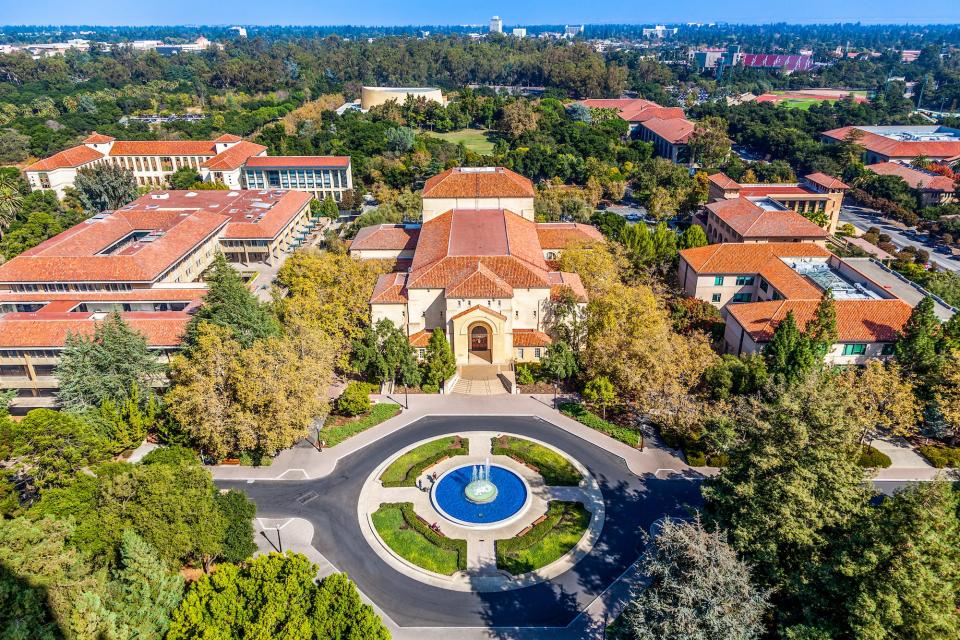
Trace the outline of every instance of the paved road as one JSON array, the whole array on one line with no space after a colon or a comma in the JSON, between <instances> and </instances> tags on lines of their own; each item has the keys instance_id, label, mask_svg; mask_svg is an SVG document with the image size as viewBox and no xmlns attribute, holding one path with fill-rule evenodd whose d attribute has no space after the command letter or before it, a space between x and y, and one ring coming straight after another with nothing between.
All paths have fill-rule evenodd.
<instances>
[{"instance_id":1,"label":"paved road","mask_svg":"<svg viewBox=\"0 0 960 640\"><path fill-rule=\"evenodd\" d=\"M929 241L927 234L920 233L915 230L905 228L900 224L883 217L877 212L868 208L844 205L839 218L841 223L848 222L860 230L864 231L871 227L876 227L890 236L893 243L900 248L912 245L918 248L923 248L930 252L930 262L935 263L938 267L953 271L960 271L960 259L951 259L950 254L937 251L938 247L944 250L942 245L936 245Z\"/></svg>"},{"instance_id":2,"label":"paved road","mask_svg":"<svg viewBox=\"0 0 960 640\"><path fill-rule=\"evenodd\" d=\"M360 589L401 626L561 627L566 625L637 559L643 542L640 533L662 515L685 515L689 506L700 505L699 483L681 479L665 480L652 476L640 477L631 474L622 459L593 444L537 418L516 416L436 416L424 418L340 460L334 472L325 478L307 481L257 482L217 481L220 486L244 490L257 504L259 517L302 517L314 525L314 546L339 570L347 572ZM467 430L505 431L533 437L553 444L581 461L599 481L607 505L605 525L592 553L569 571L550 582L517 591L502 593L465 593L430 587L407 577L385 565L369 547L360 532L356 507L362 484L377 465L400 448L434 435Z\"/></svg>"}]
</instances>

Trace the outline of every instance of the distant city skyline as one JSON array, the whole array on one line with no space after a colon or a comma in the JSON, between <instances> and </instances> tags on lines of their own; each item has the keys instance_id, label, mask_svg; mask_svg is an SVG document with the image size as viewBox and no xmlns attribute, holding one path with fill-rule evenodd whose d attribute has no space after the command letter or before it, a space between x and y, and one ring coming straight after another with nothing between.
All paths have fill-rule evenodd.
<instances>
[{"instance_id":1,"label":"distant city skyline","mask_svg":"<svg viewBox=\"0 0 960 640\"><path fill-rule=\"evenodd\" d=\"M756 24L782 22L797 24L852 22L868 24L931 24L960 23L960 3L905 3L899 0L851 0L839 3L834 0L813 0L802 3L771 3L760 5L754 2L719 3L705 0L690 0L682 4L666 0L651 0L641 6L624 9L622 4L596 5L570 0L533 0L465 6L460 4L428 0L412 3L378 0L353 3L324 3L299 0L274 0L268 4L246 0L236 0L230 4L197 3L192 0L169 0L163 3L132 3L127 0L102 0L83 3L64 0L37 0L27 3L20 0L0 0L0 23L34 25L84 25L123 26L199 24L290 25L359 25L371 26L440 25L476 25L486 31L491 16L500 15L504 25L563 24L727 22Z\"/></svg>"}]
</instances>

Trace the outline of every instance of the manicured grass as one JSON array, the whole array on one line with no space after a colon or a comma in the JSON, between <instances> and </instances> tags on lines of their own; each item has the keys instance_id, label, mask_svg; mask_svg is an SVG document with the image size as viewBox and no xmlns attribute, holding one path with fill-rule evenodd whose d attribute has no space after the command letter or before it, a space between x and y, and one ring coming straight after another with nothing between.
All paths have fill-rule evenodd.
<instances>
[{"instance_id":1,"label":"manicured grass","mask_svg":"<svg viewBox=\"0 0 960 640\"><path fill-rule=\"evenodd\" d=\"M496 554L498 567L515 575L526 573L543 567L555 561L572 549L580 540L589 525L591 515L580 502L551 501L549 505L545 520L520 537L496 541Z\"/></svg>"},{"instance_id":2,"label":"manicured grass","mask_svg":"<svg viewBox=\"0 0 960 640\"><path fill-rule=\"evenodd\" d=\"M466 570L466 541L461 539L449 539L435 532L414 513L412 503L389 503L381 506L372 516L373 524L382 540L397 554L410 562L430 571L445 575L450 575L460 570Z\"/></svg>"},{"instance_id":3,"label":"manicured grass","mask_svg":"<svg viewBox=\"0 0 960 640\"><path fill-rule=\"evenodd\" d=\"M401 411L401 406L391 403L381 403L374 405L370 411L366 414L350 418L339 416L329 416L320 433L321 439L325 440L328 448L344 441L397 415Z\"/></svg>"},{"instance_id":4,"label":"manicured grass","mask_svg":"<svg viewBox=\"0 0 960 640\"><path fill-rule=\"evenodd\" d=\"M634 430L614 424L605 420L583 407L582 403L574 402L559 403L558 409L564 414L592 429L599 431L624 443L634 447L638 445L639 433Z\"/></svg>"},{"instance_id":5,"label":"manicured grass","mask_svg":"<svg viewBox=\"0 0 960 640\"><path fill-rule=\"evenodd\" d=\"M809 110L811 106L824 102L836 102L832 100L801 99L791 98L787 98L777 103L777 104L786 108L805 110Z\"/></svg>"},{"instance_id":6,"label":"manicured grass","mask_svg":"<svg viewBox=\"0 0 960 640\"><path fill-rule=\"evenodd\" d=\"M531 466L536 468L548 486L577 486L582 478L580 472L563 456L548 448L528 440L510 436L492 437L492 454L497 455L505 455L514 457Z\"/></svg>"},{"instance_id":7,"label":"manicured grass","mask_svg":"<svg viewBox=\"0 0 960 640\"><path fill-rule=\"evenodd\" d=\"M487 131L479 129L465 129L457 131L442 133L425 132L428 134L454 144L464 143L467 149L476 153L483 155L492 155L494 147L494 142L489 139Z\"/></svg>"},{"instance_id":8,"label":"manicured grass","mask_svg":"<svg viewBox=\"0 0 960 640\"><path fill-rule=\"evenodd\" d=\"M952 447L945 445L924 445L917 448L917 451L929 461L935 468L960 468L960 447Z\"/></svg>"},{"instance_id":9,"label":"manicured grass","mask_svg":"<svg viewBox=\"0 0 960 640\"><path fill-rule=\"evenodd\" d=\"M384 487L410 487L415 486L417 477L428 468L447 457L458 455L466 455L468 451L468 442L459 436L452 436L425 443L409 451L398 458L385 469L380 478Z\"/></svg>"}]
</instances>

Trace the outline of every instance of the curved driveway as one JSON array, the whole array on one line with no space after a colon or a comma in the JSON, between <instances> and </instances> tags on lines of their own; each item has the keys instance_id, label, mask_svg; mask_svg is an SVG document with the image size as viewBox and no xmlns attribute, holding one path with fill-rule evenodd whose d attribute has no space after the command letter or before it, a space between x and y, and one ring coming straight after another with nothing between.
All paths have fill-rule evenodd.
<instances>
[{"instance_id":1,"label":"curved driveway","mask_svg":"<svg viewBox=\"0 0 960 640\"><path fill-rule=\"evenodd\" d=\"M360 589L401 627L564 627L639 557L643 533L655 519L665 515L684 515L688 505L700 504L699 483L682 480L661 480L652 476L640 478L629 472L623 460L601 448L538 418L515 416L437 416L423 418L341 460L330 477L306 481L257 481L253 483L218 481L218 485L244 491L257 503L258 517L273 518L298 517L308 519L314 527L313 545L339 570L348 573ZM370 548L360 532L356 510L360 490L368 475L387 457L403 447L423 439L451 432L476 430L510 432L539 439L557 446L584 464L599 481L606 504L606 522L593 552L569 571L547 583L504 593L481 593L459 592L431 587L411 579L387 566Z\"/></svg>"}]
</instances>

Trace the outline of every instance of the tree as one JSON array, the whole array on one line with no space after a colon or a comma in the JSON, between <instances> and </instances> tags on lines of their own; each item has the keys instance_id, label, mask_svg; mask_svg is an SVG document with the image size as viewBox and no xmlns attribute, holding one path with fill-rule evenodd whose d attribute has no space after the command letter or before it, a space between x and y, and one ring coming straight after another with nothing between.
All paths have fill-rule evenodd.
<instances>
[{"instance_id":1,"label":"tree","mask_svg":"<svg viewBox=\"0 0 960 640\"><path fill-rule=\"evenodd\" d=\"M528 100L519 98L503 107L501 118L498 124L499 128L505 135L514 140L529 132L536 130L539 115L533 108Z\"/></svg>"},{"instance_id":2,"label":"tree","mask_svg":"<svg viewBox=\"0 0 960 640\"><path fill-rule=\"evenodd\" d=\"M371 410L372 404L369 398L371 390L371 385L362 382L350 381L346 386L341 394L336 401L336 409L339 414L347 416L355 416L367 413Z\"/></svg>"},{"instance_id":3,"label":"tree","mask_svg":"<svg viewBox=\"0 0 960 640\"><path fill-rule=\"evenodd\" d=\"M940 363L942 347L941 336L941 325L934 312L934 300L926 296L913 310L898 339L894 349L898 361L904 370L917 376L922 380L937 370Z\"/></svg>"},{"instance_id":4,"label":"tree","mask_svg":"<svg viewBox=\"0 0 960 640\"><path fill-rule=\"evenodd\" d=\"M541 361L541 370L544 374L554 378L558 387L561 380L567 380L579 372L579 366L575 355L569 345L561 341L553 343L549 346L545 355Z\"/></svg>"},{"instance_id":5,"label":"tree","mask_svg":"<svg viewBox=\"0 0 960 640\"><path fill-rule=\"evenodd\" d=\"M0 442L5 441L10 443L9 459L1 465L18 480L22 502L30 503L44 490L68 484L81 469L104 458L106 454L107 444L88 422L73 414L45 409L33 409L20 422L14 422L5 417L0 425Z\"/></svg>"},{"instance_id":6,"label":"tree","mask_svg":"<svg viewBox=\"0 0 960 640\"><path fill-rule=\"evenodd\" d=\"M150 431L154 429L162 419L162 408L160 398L152 392L144 395L135 383L119 403L108 397L102 401L96 414L108 428L110 438L117 452L139 446Z\"/></svg>"},{"instance_id":7,"label":"tree","mask_svg":"<svg viewBox=\"0 0 960 640\"><path fill-rule=\"evenodd\" d=\"M587 107L583 104L578 102L576 102L567 107L567 112L570 118L574 122L580 122L590 124L594 121L591 113L591 109Z\"/></svg>"},{"instance_id":8,"label":"tree","mask_svg":"<svg viewBox=\"0 0 960 640\"><path fill-rule=\"evenodd\" d=\"M274 553L259 557L244 566L223 563L214 574L203 576L191 586L181 604L174 612L167 640L175 640L280 637L307 640L388 640L389 634L370 606L361 603L355 587L344 575L336 574L314 583L318 569L304 555L289 553L282 555Z\"/></svg>"},{"instance_id":9,"label":"tree","mask_svg":"<svg viewBox=\"0 0 960 640\"><path fill-rule=\"evenodd\" d=\"M764 351L764 355L771 378L775 381L789 386L802 380L815 370L817 365L817 357L810 339L798 329L792 311L788 311L787 315L777 326L770 342Z\"/></svg>"},{"instance_id":10,"label":"tree","mask_svg":"<svg viewBox=\"0 0 960 640\"><path fill-rule=\"evenodd\" d=\"M824 358L838 338L836 312L832 290L828 288L824 292L811 320L807 324L804 331L810 342L810 346L818 364L822 364Z\"/></svg>"},{"instance_id":11,"label":"tree","mask_svg":"<svg viewBox=\"0 0 960 640\"><path fill-rule=\"evenodd\" d=\"M896 362L885 363L878 360L870 360L862 370L851 369L845 372L841 381L851 386L860 403L861 427L860 443L875 435L909 437L916 433L921 414L921 407L916 397L913 381Z\"/></svg>"},{"instance_id":12,"label":"tree","mask_svg":"<svg viewBox=\"0 0 960 640\"><path fill-rule=\"evenodd\" d=\"M560 255L559 262L559 270L566 272L578 273L589 296L593 297L604 293L620 283L620 271L626 268L626 262L622 255L614 253L615 249L603 243L589 242L576 242L567 246Z\"/></svg>"},{"instance_id":13,"label":"tree","mask_svg":"<svg viewBox=\"0 0 960 640\"><path fill-rule=\"evenodd\" d=\"M138 197L137 185L132 172L111 164L103 163L91 167L78 169L74 184L74 188L85 210L94 213L115 210L125 205Z\"/></svg>"},{"instance_id":14,"label":"tree","mask_svg":"<svg viewBox=\"0 0 960 640\"><path fill-rule=\"evenodd\" d=\"M728 124L724 119L714 116L707 116L697 122L694 129L689 138L688 145L692 160L704 167L720 167L730 154L731 142L727 135Z\"/></svg>"},{"instance_id":15,"label":"tree","mask_svg":"<svg viewBox=\"0 0 960 640\"><path fill-rule=\"evenodd\" d=\"M199 183L202 179L199 173L191 167L184 166L179 168L170 175L167 180L170 188L174 190L187 190L192 188L195 183Z\"/></svg>"},{"instance_id":16,"label":"tree","mask_svg":"<svg viewBox=\"0 0 960 640\"><path fill-rule=\"evenodd\" d=\"M24 200L16 181L13 177L6 175L0 175L0 237L2 237L3 233L14 221L19 213ZM0 140L0 149L3 149L2 140Z\"/></svg>"},{"instance_id":17,"label":"tree","mask_svg":"<svg viewBox=\"0 0 960 640\"><path fill-rule=\"evenodd\" d=\"M617 627L615 638L619 640L749 640L761 637L764 631L763 618L768 605L765 592L752 586L749 566L737 558L736 552L725 542L721 533L707 531L698 518L691 523L663 519L656 537L652 539L640 561L640 568L645 584L637 587Z\"/></svg>"},{"instance_id":18,"label":"tree","mask_svg":"<svg viewBox=\"0 0 960 640\"><path fill-rule=\"evenodd\" d=\"M432 333L428 343L424 360L424 382L438 388L442 386L444 382L456 373L456 360L445 333L443 329L438 327Z\"/></svg>"},{"instance_id":19,"label":"tree","mask_svg":"<svg viewBox=\"0 0 960 640\"><path fill-rule=\"evenodd\" d=\"M250 347L254 341L279 335L281 327L268 306L258 301L245 285L239 273L229 265L222 253L218 252L206 280L209 287L201 307L192 317L187 327L184 342L189 348L195 344L200 323L208 323L228 328L236 340L245 348Z\"/></svg>"},{"instance_id":20,"label":"tree","mask_svg":"<svg viewBox=\"0 0 960 640\"><path fill-rule=\"evenodd\" d=\"M951 350L945 358L938 381L933 387L933 405L943 422L942 432L940 435L949 437L954 441L960 432L960 348Z\"/></svg>"},{"instance_id":21,"label":"tree","mask_svg":"<svg viewBox=\"0 0 960 640\"><path fill-rule=\"evenodd\" d=\"M414 352L405 333L394 325L389 319L383 318L372 327L366 327L362 339L354 342L353 365L357 371L363 372L369 379L380 384L399 381L406 385L419 383L419 370Z\"/></svg>"},{"instance_id":22,"label":"tree","mask_svg":"<svg viewBox=\"0 0 960 640\"><path fill-rule=\"evenodd\" d=\"M236 563L245 561L258 549L255 543L252 521L256 513L256 505L242 492L234 490L223 492L217 492L214 497L219 512L223 515L225 522L222 550L220 556L223 561Z\"/></svg>"},{"instance_id":23,"label":"tree","mask_svg":"<svg viewBox=\"0 0 960 640\"><path fill-rule=\"evenodd\" d=\"M606 409L616 401L616 389L607 377L599 376L586 383L583 393L583 397L589 404L601 408L603 420L606 420Z\"/></svg>"},{"instance_id":24,"label":"tree","mask_svg":"<svg viewBox=\"0 0 960 640\"><path fill-rule=\"evenodd\" d=\"M708 245L708 240L705 232L701 226L697 224L691 224L680 236L677 243L678 249L682 250L692 248L702 247Z\"/></svg>"},{"instance_id":25,"label":"tree","mask_svg":"<svg viewBox=\"0 0 960 640\"><path fill-rule=\"evenodd\" d=\"M101 322L95 324L92 336L68 334L60 360L56 367L55 374L59 382L58 400L65 408L76 410L98 408L106 400L123 403L134 386L143 391L151 389L164 368L150 348L144 336L128 325L118 312L113 312Z\"/></svg>"},{"instance_id":26,"label":"tree","mask_svg":"<svg viewBox=\"0 0 960 640\"><path fill-rule=\"evenodd\" d=\"M328 219L335 220L339 215L339 208L336 202L331 196L327 196L322 202L320 206L320 214Z\"/></svg>"},{"instance_id":27,"label":"tree","mask_svg":"<svg viewBox=\"0 0 960 640\"><path fill-rule=\"evenodd\" d=\"M31 138L12 128L0 129L0 164L16 164L22 162L27 159L30 150Z\"/></svg>"},{"instance_id":28,"label":"tree","mask_svg":"<svg viewBox=\"0 0 960 640\"><path fill-rule=\"evenodd\" d=\"M401 154L409 152L413 147L415 143L415 132L408 127L398 127L390 129L386 132L386 139L388 148L396 153Z\"/></svg>"}]
</instances>

